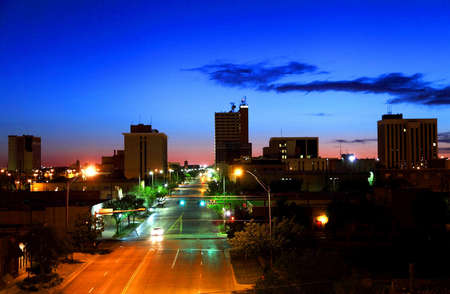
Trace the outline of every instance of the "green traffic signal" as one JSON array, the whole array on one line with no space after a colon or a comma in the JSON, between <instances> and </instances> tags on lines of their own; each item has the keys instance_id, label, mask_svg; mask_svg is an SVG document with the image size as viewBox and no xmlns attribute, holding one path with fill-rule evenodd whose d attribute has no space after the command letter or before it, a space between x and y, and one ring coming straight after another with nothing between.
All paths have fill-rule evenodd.
<instances>
[{"instance_id":1,"label":"green traffic signal","mask_svg":"<svg viewBox=\"0 0 450 294\"><path fill-rule=\"evenodd\" d=\"M179 202L180 206L185 206L185 200L180 200Z\"/></svg>"}]
</instances>

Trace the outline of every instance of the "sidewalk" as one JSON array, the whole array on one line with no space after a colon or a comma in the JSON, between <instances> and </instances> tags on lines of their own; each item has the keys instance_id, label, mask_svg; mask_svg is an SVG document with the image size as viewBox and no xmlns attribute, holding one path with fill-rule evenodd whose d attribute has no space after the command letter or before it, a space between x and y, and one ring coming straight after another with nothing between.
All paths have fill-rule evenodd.
<instances>
[{"instance_id":1,"label":"sidewalk","mask_svg":"<svg viewBox=\"0 0 450 294\"><path fill-rule=\"evenodd\" d=\"M234 256L230 253L230 260L232 267L234 275L238 284L245 285L254 285L261 276L263 272L261 266L256 258L248 258L246 259Z\"/></svg>"},{"instance_id":2,"label":"sidewalk","mask_svg":"<svg viewBox=\"0 0 450 294\"><path fill-rule=\"evenodd\" d=\"M63 280L61 284L53 288L39 290L39 293L60 293L63 288L96 259L99 255L95 255L83 253L74 253L74 260L79 261L79 263L75 263L71 264L63 263L59 264L56 271ZM0 294L16 294L29 293L29 292L21 290L16 284L26 278L29 274L25 273L12 280L9 284L5 289L0 290Z\"/></svg>"}]
</instances>

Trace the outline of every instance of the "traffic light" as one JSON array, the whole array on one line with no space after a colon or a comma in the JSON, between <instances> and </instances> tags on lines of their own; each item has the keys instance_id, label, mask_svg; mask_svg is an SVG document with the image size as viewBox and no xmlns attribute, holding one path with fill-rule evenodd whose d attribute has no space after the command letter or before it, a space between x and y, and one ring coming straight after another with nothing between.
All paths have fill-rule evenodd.
<instances>
[{"instance_id":1,"label":"traffic light","mask_svg":"<svg viewBox=\"0 0 450 294\"><path fill-rule=\"evenodd\" d=\"M181 206L185 206L185 200L183 199L179 201L179 205Z\"/></svg>"},{"instance_id":2,"label":"traffic light","mask_svg":"<svg viewBox=\"0 0 450 294\"><path fill-rule=\"evenodd\" d=\"M203 200L202 199L199 203L200 206L202 207L206 206L206 202Z\"/></svg>"}]
</instances>

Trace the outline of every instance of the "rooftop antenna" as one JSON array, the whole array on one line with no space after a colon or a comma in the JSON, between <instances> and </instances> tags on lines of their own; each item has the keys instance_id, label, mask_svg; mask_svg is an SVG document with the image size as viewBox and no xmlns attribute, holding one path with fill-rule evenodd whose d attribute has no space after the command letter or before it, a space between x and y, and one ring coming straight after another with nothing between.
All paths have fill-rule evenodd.
<instances>
[{"instance_id":1,"label":"rooftop antenna","mask_svg":"<svg viewBox=\"0 0 450 294\"><path fill-rule=\"evenodd\" d=\"M281 137L283 137L282 128L280 130Z\"/></svg>"},{"instance_id":2,"label":"rooftop antenna","mask_svg":"<svg viewBox=\"0 0 450 294\"><path fill-rule=\"evenodd\" d=\"M341 145L343 144L339 143L339 153L342 158L342 150Z\"/></svg>"},{"instance_id":3,"label":"rooftop antenna","mask_svg":"<svg viewBox=\"0 0 450 294\"><path fill-rule=\"evenodd\" d=\"M388 114L392 114L392 104L387 104L387 112Z\"/></svg>"},{"instance_id":4,"label":"rooftop antenna","mask_svg":"<svg viewBox=\"0 0 450 294\"><path fill-rule=\"evenodd\" d=\"M246 100L246 96L243 96L241 100L241 105L240 103L241 107L243 105L247 105Z\"/></svg>"},{"instance_id":5,"label":"rooftop antenna","mask_svg":"<svg viewBox=\"0 0 450 294\"><path fill-rule=\"evenodd\" d=\"M236 108L236 106L234 102L230 102L231 106L231 113L232 111L233 113Z\"/></svg>"}]
</instances>

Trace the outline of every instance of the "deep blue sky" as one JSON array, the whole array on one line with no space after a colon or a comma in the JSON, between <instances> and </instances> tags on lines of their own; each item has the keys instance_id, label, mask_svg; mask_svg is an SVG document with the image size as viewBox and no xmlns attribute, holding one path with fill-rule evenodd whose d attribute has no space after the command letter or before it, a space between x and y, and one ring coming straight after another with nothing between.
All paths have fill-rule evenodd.
<instances>
[{"instance_id":1,"label":"deep blue sky","mask_svg":"<svg viewBox=\"0 0 450 294\"><path fill-rule=\"evenodd\" d=\"M271 136L305 136L319 136L321 156L338 156L340 140L368 139L366 143L342 143L343 151L354 152L358 155L376 157L376 137L376 122L387 109L387 101L398 97L396 90L379 89L379 78L394 73L408 78L417 73L423 74L401 88L426 88L439 103L425 103L403 96L392 107L393 112L401 112L407 117L436 117L443 141L449 141L450 121L450 102L440 100L438 91L450 85L450 5L443 1L363 1L263 1L66 1L34 1L2 0L0 4L0 110L0 167L7 164L7 135L12 134L32 134L42 137L42 158L44 164L68 164L78 159L82 161L100 161L100 157L123 147L122 132L127 132L131 123L149 123L169 136L169 161L213 162L214 112L228 110L230 102L247 95L250 112L250 138L254 145L253 153L259 155ZM316 69L291 75L285 73L272 79L249 83L223 80L213 75L219 71L240 68L254 70L258 79L260 72L293 63L310 65ZM321 84L336 81L345 82L345 90L337 91L328 85L307 92L295 90L286 92L268 90L262 86L287 83L308 83L319 80ZM362 77L377 90L354 91L355 81ZM440 143L440 147L450 147L449 143Z\"/></svg>"}]
</instances>

